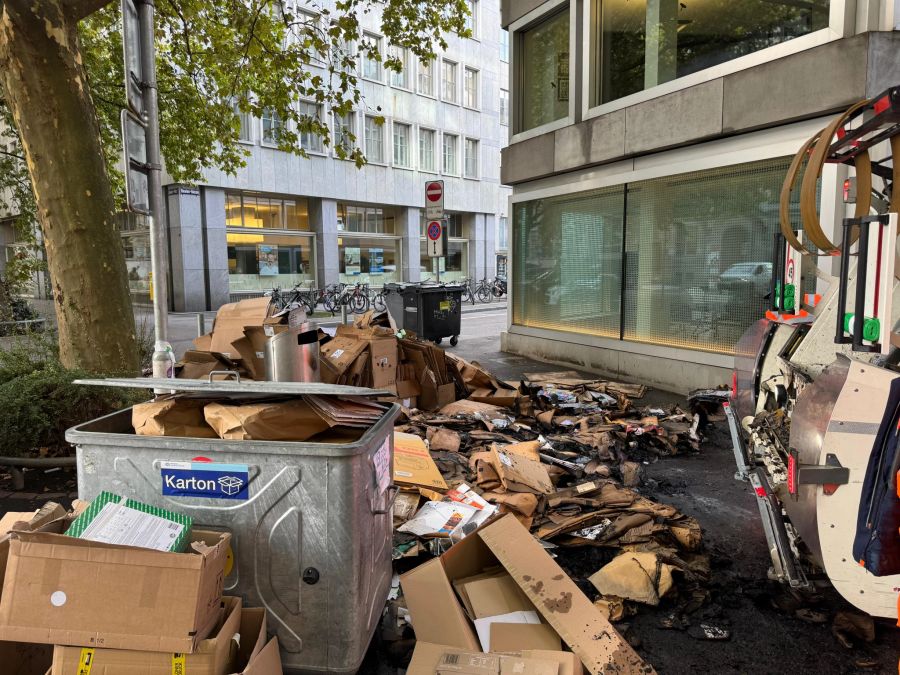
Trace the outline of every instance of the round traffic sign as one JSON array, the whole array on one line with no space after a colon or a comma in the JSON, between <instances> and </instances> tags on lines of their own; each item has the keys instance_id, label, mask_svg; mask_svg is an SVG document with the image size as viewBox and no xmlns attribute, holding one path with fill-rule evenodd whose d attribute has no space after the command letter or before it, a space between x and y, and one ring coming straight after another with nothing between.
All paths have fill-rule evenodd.
<instances>
[{"instance_id":1,"label":"round traffic sign","mask_svg":"<svg viewBox=\"0 0 900 675\"><path fill-rule=\"evenodd\" d=\"M426 185L426 196L429 201L434 202L438 201L442 198L443 192L443 185L439 182L431 182Z\"/></svg>"},{"instance_id":2,"label":"round traffic sign","mask_svg":"<svg viewBox=\"0 0 900 675\"><path fill-rule=\"evenodd\" d=\"M428 238L433 241L436 241L440 239L442 234L442 228L440 223L436 221L432 221L428 226L427 231Z\"/></svg>"}]
</instances>

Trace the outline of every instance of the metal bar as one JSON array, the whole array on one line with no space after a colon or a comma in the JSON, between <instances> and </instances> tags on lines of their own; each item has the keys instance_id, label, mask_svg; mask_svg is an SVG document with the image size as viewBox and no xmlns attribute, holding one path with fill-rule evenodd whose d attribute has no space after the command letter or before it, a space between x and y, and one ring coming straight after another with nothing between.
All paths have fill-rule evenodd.
<instances>
[{"instance_id":1,"label":"metal bar","mask_svg":"<svg viewBox=\"0 0 900 675\"><path fill-rule=\"evenodd\" d=\"M197 331L198 337L206 334L205 325L205 314L202 312L197 312Z\"/></svg>"},{"instance_id":2,"label":"metal bar","mask_svg":"<svg viewBox=\"0 0 900 675\"><path fill-rule=\"evenodd\" d=\"M857 256L857 267L853 325L852 345L854 351L863 351L865 348L863 344L863 336L865 321L865 307L867 276L869 235L869 226L868 222L859 221L859 232Z\"/></svg>"},{"instance_id":3,"label":"metal bar","mask_svg":"<svg viewBox=\"0 0 900 675\"><path fill-rule=\"evenodd\" d=\"M839 277L838 282L838 304L836 324L835 344L843 344L849 342L845 334L844 323L844 316L846 312L847 292L850 259L851 237L853 220L846 217L843 221L843 235Z\"/></svg>"},{"instance_id":4,"label":"metal bar","mask_svg":"<svg viewBox=\"0 0 900 675\"><path fill-rule=\"evenodd\" d=\"M140 25L140 53L143 78L142 89L146 128L146 151L147 155L150 216L150 233L155 339L158 343L167 340L168 291L167 286L168 260L165 229L163 223L163 202L161 180L161 156L159 134L158 96L156 74L155 23L155 9L154 0L136 0ZM165 367L166 361L156 357L165 355L163 350L155 349L153 364Z\"/></svg>"},{"instance_id":5,"label":"metal bar","mask_svg":"<svg viewBox=\"0 0 900 675\"><path fill-rule=\"evenodd\" d=\"M731 436L735 461L738 469L735 475L736 480L747 481L750 470L746 460L746 453L743 441L741 437L736 417L731 405L726 402L723 407L728 423L729 429Z\"/></svg>"},{"instance_id":6,"label":"metal bar","mask_svg":"<svg viewBox=\"0 0 900 675\"><path fill-rule=\"evenodd\" d=\"M758 468L748 476L756 496L761 518L776 576L780 579L787 581L791 587L800 588L808 587L809 583L801 569L795 564L789 538L781 514L781 508L773 494L769 483L762 469Z\"/></svg>"},{"instance_id":7,"label":"metal bar","mask_svg":"<svg viewBox=\"0 0 900 675\"><path fill-rule=\"evenodd\" d=\"M772 256L773 270L770 281L770 308L774 311L779 311L777 298L779 275L779 235L776 233L773 237L773 252Z\"/></svg>"},{"instance_id":8,"label":"metal bar","mask_svg":"<svg viewBox=\"0 0 900 675\"><path fill-rule=\"evenodd\" d=\"M797 479L798 485L821 485L825 484L844 485L849 483L849 468L845 467L824 465L799 465L798 470Z\"/></svg>"}]
</instances>

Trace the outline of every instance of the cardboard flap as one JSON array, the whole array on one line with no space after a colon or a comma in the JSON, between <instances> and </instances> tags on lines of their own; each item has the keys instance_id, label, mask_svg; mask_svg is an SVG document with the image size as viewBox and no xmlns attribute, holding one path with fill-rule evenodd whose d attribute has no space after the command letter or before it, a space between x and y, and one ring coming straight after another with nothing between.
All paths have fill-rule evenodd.
<instances>
[{"instance_id":1,"label":"cardboard flap","mask_svg":"<svg viewBox=\"0 0 900 675\"><path fill-rule=\"evenodd\" d=\"M275 637L255 656L243 671L241 675L283 675L283 671L277 637Z\"/></svg>"},{"instance_id":2,"label":"cardboard flap","mask_svg":"<svg viewBox=\"0 0 900 675\"><path fill-rule=\"evenodd\" d=\"M653 673L653 669L642 659L531 535L514 517L507 515L484 527L478 534L519 585L549 623L592 672Z\"/></svg>"},{"instance_id":3,"label":"cardboard flap","mask_svg":"<svg viewBox=\"0 0 900 675\"><path fill-rule=\"evenodd\" d=\"M239 663L243 665L251 663L256 656L262 651L266 644L267 639L266 620L266 610L261 608L244 608L241 617L240 630L241 638L239 654Z\"/></svg>"},{"instance_id":4,"label":"cardboard flap","mask_svg":"<svg viewBox=\"0 0 900 675\"><path fill-rule=\"evenodd\" d=\"M480 644L461 607L442 567L442 559L432 559L401 576L401 585L413 623L417 640L439 644L447 644L464 649L479 650ZM463 545L472 537L468 537L456 546Z\"/></svg>"}]
</instances>

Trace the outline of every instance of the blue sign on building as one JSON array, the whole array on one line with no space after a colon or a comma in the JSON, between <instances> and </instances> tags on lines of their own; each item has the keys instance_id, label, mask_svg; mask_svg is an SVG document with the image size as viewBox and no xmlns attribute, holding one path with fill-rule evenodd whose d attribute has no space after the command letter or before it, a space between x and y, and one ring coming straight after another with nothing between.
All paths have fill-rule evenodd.
<instances>
[{"instance_id":1,"label":"blue sign on building","mask_svg":"<svg viewBox=\"0 0 900 675\"><path fill-rule=\"evenodd\" d=\"M244 500L249 499L249 469L248 465L226 464L207 462L172 462L161 462L162 494L168 496L223 499Z\"/></svg>"}]
</instances>

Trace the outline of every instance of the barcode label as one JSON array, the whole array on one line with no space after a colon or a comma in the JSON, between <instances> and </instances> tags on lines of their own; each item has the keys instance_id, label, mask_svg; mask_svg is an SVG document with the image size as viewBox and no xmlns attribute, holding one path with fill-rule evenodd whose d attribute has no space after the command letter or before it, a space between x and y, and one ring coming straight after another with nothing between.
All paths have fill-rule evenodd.
<instances>
[{"instance_id":1,"label":"barcode label","mask_svg":"<svg viewBox=\"0 0 900 675\"><path fill-rule=\"evenodd\" d=\"M459 654L446 654L444 657L444 665L459 665Z\"/></svg>"}]
</instances>

